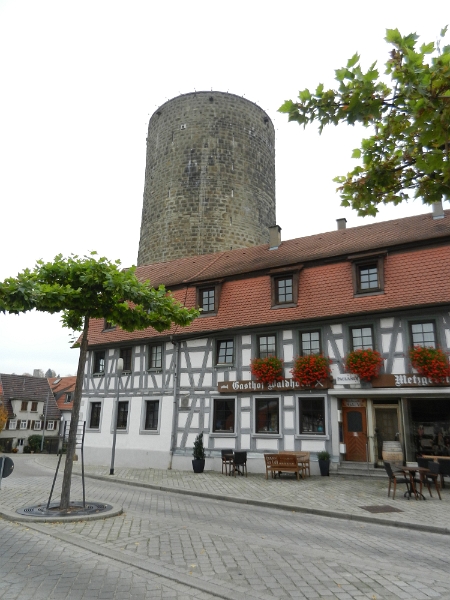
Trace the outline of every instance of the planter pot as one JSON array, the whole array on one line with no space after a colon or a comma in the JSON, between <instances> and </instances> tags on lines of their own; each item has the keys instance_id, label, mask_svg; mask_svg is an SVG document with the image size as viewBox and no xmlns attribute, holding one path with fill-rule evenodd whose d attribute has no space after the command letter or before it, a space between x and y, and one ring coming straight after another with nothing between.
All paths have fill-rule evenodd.
<instances>
[{"instance_id":1,"label":"planter pot","mask_svg":"<svg viewBox=\"0 0 450 600\"><path fill-rule=\"evenodd\" d=\"M329 476L329 474L330 460L318 460L321 476Z\"/></svg>"},{"instance_id":2,"label":"planter pot","mask_svg":"<svg viewBox=\"0 0 450 600\"><path fill-rule=\"evenodd\" d=\"M204 470L205 463L205 459L193 459L192 461L193 469L194 473L202 473Z\"/></svg>"}]
</instances>

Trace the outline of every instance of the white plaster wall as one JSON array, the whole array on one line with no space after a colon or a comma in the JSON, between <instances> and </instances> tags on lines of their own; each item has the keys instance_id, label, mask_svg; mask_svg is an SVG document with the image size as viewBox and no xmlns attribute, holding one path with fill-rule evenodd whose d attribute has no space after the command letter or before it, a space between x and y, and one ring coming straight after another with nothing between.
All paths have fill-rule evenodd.
<instances>
[{"instance_id":1,"label":"white plaster wall","mask_svg":"<svg viewBox=\"0 0 450 600\"><path fill-rule=\"evenodd\" d=\"M381 318L380 321L380 327L383 329L388 329L393 327L394 323L394 319L392 318Z\"/></svg>"},{"instance_id":2,"label":"white plaster wall","mask_svg":"<svg viewBox=\"0 0 450 600\"><path fill-rule=\"evenodd\" d=\"M250 365L251 357L251 349L245 348L243 349L242 350L242 365L243 367L247 367Z\"/></svg>"},{"instance_id":3,"label":"white plaster wall","mask_svg":"<svg viewBox=\"0 0 450 600\"><path fill-rule=\"evenodd\" d=\"M328 340L327 346L328 350L327 351L329 358L333 359L336 358L332 345L330 340Z\"/></svg>"},{"instance_id":4,"label":"white plaster wall","mask_svg":"<svg viewBox=\"0 0 450 600\"><path fill-rule=\"evenodd\" d=\"M185 428L187 422L188 414L190 413L184 412L180 412L178 415L178 427L181 428Z\"/></svg>"},{"instance_id":5,"label":"white plaster wall","mask_svg":"<svg viewBox=\"0 0 450 600\"><path fill-rule=\"evenodd\" d=\"M450 348L450 331L449 329L445 329L445 335L447 348Z\"/></svg>"},{"instance_id":6,"label":"white plaster wall","mask_svg":"<svg viewBox=\"0 0 450 600\"><path fill-rule=\"evenodd\" d=\"M257 440L256 438L256 448L259 450L267 450L274 451L278 449L278 439L262 439L258 438Z\"/></svg>"},{"instance_id":7,"label":"white plaster wall","mask_svg":"<svg viewBox=\"0 0 450 600\"><path fill-rule=\"evenodd\" d=\"M188 433L187 439L186 442L186 448L189 449L193 449L195 439L197 435L196 433Z\"/></svg>"},{"instance_id":8,"label":"white plaster wall","mask_svg":"<svg viewBox=\"0 0 450 600\"><path fill-rule=\"evenodd\" d=\"M290 407L294 406L294 397L292 396L285 396L284 399L284 406L286 407Z\"/></svg>"},{"instance_id":9,"label":"white plaster wall","mask_svg":"<svg viewBox=\"0 0 450 600\"><path fill-rule=\"evenodd\" d=\"M404 358L403 358L398 357L393 359L393 363L392 372L394 374L405 374L405 362Z\"/></svg>"},{"instance_id":10,"label":"white plaster wall","mask_svg":"<svg viewBox=\"0 0 450 600\"><path fill-rule=\"evenodd\" d=\"M249 408L250 406L250 402L251 402L249 397L242 397L241 400L241 408Z\"/></svg>"},{"instance_id":11,"label":"white plaster wall","mask_svg":"<svg viewBox=\"0 0 450 600\"><path fill-rule=\"evenodd\" d=\"M206 346L207 344L207 340L205 339L194 339L190 340L186 340L188 341L186 343L188 348L192 348Z\"/></svg>"},{"instance_id":12,"label":"white plaster wall","mask_svg":"<svg viewBox=\"0 0 450 600\"><path fill-rule=\"evenodd\" d=\"M236 438L224 438L220 437L218 438L214 438L214 448L225 449L232 449L234 450L236 446Z\"/></svg>"},{"instance_id":13,"label":"white plaster wall","mask_svg":"<svg viewBox=\"0 0 450 600\"><path fill-rule=\"evenodd\" d=\"M251 336L249 335L242 335L241 342L242 340L242 345L250 345L251 343Z\"/></svg>"},{"instance_id":14,"label":"white plaster wall","mask_svg":"<svg viewBox=\"0 0 450 600\"><path fill-rule=\"evenodd\" d=\"M203 361L205 356L205 352L203 351L195 351L197 352L192 352L190 353L190 357L191 367L200 369L203 365Z\"/></svg>"},{"instance_id":15,"label":"white plaster wall","mask_svg":"<svg viewBox=\"0 0 450 600\"><path fill-rule=\"evenodd\" d=\"M292 410L284 412L284 427L288 429L293 429L294 427L294 412Z\"/></svg>"},{"instance_id":16,"label":"white plaster wall","mask_svg":"<svg viewBox=\"0 0 450 600\"><path fill-rule=\"evenodd\" d=\"M388 353L389 351L392 336L391 333L384 333L381 335L382 341L382 349L383 353Z\"/></svg>"},{"instance_id":17,"label":"white plaster wall","mask_svg":"<svg viewBox=\"0 0 450 600\"><path fill-rule=\"evenodd\" d=\"M209 372L204 374L203 383L203 387L212 387L212 373Z\"/></svg>"},{"instance_id":18,"label":"white plaster wall","mask_svg":"<svg viewBox=\"0 0 450 600\"><path fill-rule=\"evenodd\" d=\"M317 452L319 452L325 450L325 441L313 440L302 440L301 447L302 451Z\"/></svg>"},{"instance_id":19,"label":"white plaster wall","mask_svg":"<svg viewBox=\"0 0 450 600\"><path fill-rule=\"evenodd\" d=\"M331 331L333 335L338 335L342 334L342 324L335 324L330 326Z\"/></svg>"},{"instance_id":20,"label":"white plaster wall","mask_svg":"<svg viewBox=\"0 0 450 600\"><path fill-rule=\"evenodd\" d=\"M295 439L293 435L284 435L284 449L287 450L294 450L295 448Z\"/></svg>"},{"instance_id":21,"label":"white plaster wall","mask_svg":"<svg viewBox=\"0 0 450 600\"><path fill-rule=\"evenodd\" d=\"M249 371L244 371L243 369L242 374L242 379L245 380L250 380L251 378L251 372Z\"/></svg>"},{"instance_id":22,"label":"white plaster wall","mask_svg":"<svg viewBox=\"0 0 450 600\"><path fill-rule=\"evenodd\" d=\"M283 335L283 340L289 340L293 338L293 334L291 330L283 330L282 337Z\"/></svg>"},{"instance_id":23,"label":"white plaster wall","mask_svg":"<svg viewBox=\"0 0 450 600\"><path fill-rule=\"evenodd\" d=\"M204 416L204 425L205 429L209 429L210 414L209 413L205 413Z\"/></svg>"},{"instance_id":24,"label":"white plaster wall","mask_svg":"<svg viewBox=\"0 0 450 600\"><path fill-rule=\"evenodd\" d=\"M241 434L241 447L243 450L251 448L250 447L251 442L251 438L250 434Z\"/></svg>"},{"instance_id":25,"label":"white plaster wall","mask_svg":"<svg viewBox=\"0 0 450 600\"><path fill-rule=\"evenodd\" d=\"M286 344L288 345L284 345L283 349L284 355L284 361L287 362L292 362L294 353L293 346L292 344Z\"/></svg>"},{"instance_id":26,"label":"white plaster wall","mask_svg":"<svg viewBox=\"0 0 450 600\"><path fill-rule=\"evenodd\" d=\"M183 387L190 387L190 378L188 373L181 373L180 376L180 385Z\"/></svg>"},{"instance_id":27,"label":"white plaster wall","mask_svg":"<svg viewBox=\"0 0 450 600\"><path fill-rule=\"evenodd\" d=\"M343 339L338 339L337 338L336 343L340 357L343 357L344 355L344 343Z\"/></svg>"},{"instance_id":28,"label":"white plaster wall","mask_svg":"<svg viewBox=\"0 0 450 600\"><path fill-rule=\"evenodd\" d=\"M403 341L403 337L401 332L399 332L397 336L396 344L395 348L395 352L401 353L404 349Z\"/></svg>"},{"instance_id":29,"label":"white plaster wall","mask_svg":"<svg viewBox=\"0 0 450 600\"><path fill-rule=\"evenodd\" d=\"M191 425L192 428L198 429L199 425L199 412L198 414L197 412L193 414Z\"/></svg>"},{"instance_id":30,"label":"white plaster wall","mask_svg":"<svg viewBox=\"0 0 450 600\"><path fill-rule=\"evenodd\" d=\"M241 428L246 429L250 428L251 423L250 418L250 412L245 412L241 413Z\"/></svg>"}]
</instances>

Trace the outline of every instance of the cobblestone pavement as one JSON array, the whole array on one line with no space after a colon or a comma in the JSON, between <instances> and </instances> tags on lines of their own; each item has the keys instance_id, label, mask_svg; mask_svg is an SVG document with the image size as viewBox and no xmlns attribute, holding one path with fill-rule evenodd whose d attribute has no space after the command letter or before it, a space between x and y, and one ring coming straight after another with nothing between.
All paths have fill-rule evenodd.
<instances>
[{"instance_id":1,"label":"cobblestone pavement","mask_svg":"<svg viewBox=\"0 0 450 600\"><path fill-rule=\"evenodd\" d=\"M189 598L261 599L322 598L384 600L407 598L422 600L433 598L450 599L448 536L422 531L411 529L397 529L377 524L338 519L187 495L175 494L120 482L87 479L87 498L122 505L125 514L110 519L53 524L33 523L26 525L0 521L0 599L37 598ZM296 498L296 490L309 490L309 499L315 493L323 506L333 506L333 500L323 500L337 495L336 510L345 504L345 483L335 478L313 478L302 482L286 479L266 482L262 475L234 480L215 474L198 475L178 473L171 476L162 471L159 480L197 483L197 489L215 490L210 481L222 479L223 491L230 495L237 485L247 494L253 488L260 498L276 498L276 488L289 489L288 498ZM18 507L44 500L50 486L52 457L17 457L14 474L2 483L0 507ZM450 494L444 489L443 501L432 499L425 502L408 501L400 494L393 504L397 509L408 511L412 525L417 505L433 511L436 504L448 509ZM386 485L381 482L369 482L378 491L361 497L371 505L391 505L386 496ZM352 497L367 482L347 481L347 500L352 510L358 506ZM72 498L78 498L81 490L80 478L74 477ZM388 517L399 518L405 513L390 513ZM115 479L125 475L118 469Z\"/></svg>"}]
</instances>

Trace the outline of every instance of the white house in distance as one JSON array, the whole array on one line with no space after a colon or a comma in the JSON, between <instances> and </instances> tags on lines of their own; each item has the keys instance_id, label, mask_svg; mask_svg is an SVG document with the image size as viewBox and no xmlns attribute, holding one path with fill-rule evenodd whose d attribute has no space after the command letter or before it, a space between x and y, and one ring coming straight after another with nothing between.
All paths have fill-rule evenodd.
<instances>
[{"instance_id":1,"label":"white house in distance","mask_svg":"<svg viewBox=\"0 0 450 600\"><path fill-rule=\"evenodd\" d=\"M264 453L286 449L311 451L312 471L317 470L316 453L324 448L331 453L333 469L346 462L379 462L382 441L399 440L409 461L440 439L438 452L445 454L450 446L450 382L437 385L414 374L408 357L411 346L434 346L450 353L450 210L347 229L341 220L336 231L281 242L279 227L273 227L269 244L191 257L137 267L137 276L156 285L163 283L183 305L202 307L202 315L186 328L174 327L163 335L152 330L129 333L100 320L91 320L81 414L86 423L85 451L88 463L109 464L112 444L113 409L119 383L116 465L146 467L190 469L194 436L203 431L207 458L206 469L220 469L221 449L247 450L249 472L264 470ZM331 359L332 380L304 390L292 379L291 370L297 355L323 353ZM345 380L344 359L350 350L369 347L380 351L384 360L381 375L370 383ZM263 386L251 378L250 359L274 354L284 360L285 378L274 387ZM119 356L124 360L124 372L118 383L115 373Z\"/></svg>"}]
</instances>

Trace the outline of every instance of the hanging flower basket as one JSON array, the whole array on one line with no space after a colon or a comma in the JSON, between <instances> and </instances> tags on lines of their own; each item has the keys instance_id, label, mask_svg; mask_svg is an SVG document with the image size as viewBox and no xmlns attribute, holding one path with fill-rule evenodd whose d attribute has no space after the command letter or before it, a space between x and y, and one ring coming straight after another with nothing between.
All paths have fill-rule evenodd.
<instances>
[{"instance_id":1,"label":"hanging flower basket","mask_svg":"<svg viewBox=\"0 0 450 600\"><path fill-rule=\"evenodd\" d=\"M329 359L321 354L312 354L297 357L294 364L294 368L291 370L294 380L298 382L301 386L310 387L314 385L319 381L330 377Z\"/></svg>"},{"instance_id":2,"label":"hanging flower basket","mask_svg":"<svg viewBox=\"0 0 450 600\"><path fill-rule=\"evenodd\" d=\"M346 356L345 365L346 371L358 375L362 380L370 381L378 375L382 365L383 365L383 358L379 352L371 349L359 349L351 352Z\"/></svg>"},{"instance_id":3,"label":"hanging flower basket","mask_svg":"<svg viewBox=\"0 0 450 600\"><path fill-rule=\"evenodd\" d=\"M440 349L428 347L415 346L414 348L410 350L410 358L413 368L416 369L419 375L427 377L434 383L443 383L447 377L450 377L450 367L447 355Z\"/></svg>"},{"instance_id":4,"label":"hanging flower basket","mask_svg":"<svg viewBox=\"0 0 450 600\"><path fill-rule=\"evenodd\" d=\"M281 381L283 378L283 360L274 356L270 356L265 358L256 358L251 360L251 374L259 381L267 385L275 381Z\"/></svg>"}]
</instances>

